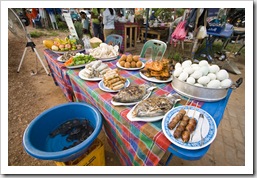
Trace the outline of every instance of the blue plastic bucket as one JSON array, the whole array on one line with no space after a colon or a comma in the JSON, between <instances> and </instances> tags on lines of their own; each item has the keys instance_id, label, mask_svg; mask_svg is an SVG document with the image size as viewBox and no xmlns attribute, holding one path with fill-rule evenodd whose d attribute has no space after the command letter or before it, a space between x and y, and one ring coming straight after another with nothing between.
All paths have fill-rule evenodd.
<instances>
[{"instance_id":1,"label":"blue plastic bucket","mask_svg":"<svg viewBox=\"0 0 257 178\"><path fill-rule=\"evenodd\" d=\"M47 160L52 160L62 162L73 160L81 156L90 145L97 137L101 130L102 126L102 116L100 112L94 106L84 103L73 102L59 105L49 109L43 112L39 115L29 124L24 133L23 138L23 145L27 153L32 156L38 159ZM66 141L66 137L64 136L58 135L53 138L51 138L49 134L59 126L67 121L75 118L80 119L87 119L90 123L90 124L94 129L93 133L85 140L79 144L71 148L63 151L63 147L71 145L71 142Z\"/></svg>"}]
</instances>

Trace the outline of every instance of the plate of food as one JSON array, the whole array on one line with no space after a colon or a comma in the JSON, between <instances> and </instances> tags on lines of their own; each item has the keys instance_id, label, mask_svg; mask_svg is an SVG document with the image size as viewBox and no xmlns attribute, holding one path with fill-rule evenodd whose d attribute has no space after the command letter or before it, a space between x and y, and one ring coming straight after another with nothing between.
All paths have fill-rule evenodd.
<instances>
[{"instance_id":1,"label":"plate of food","mask_svg":"<svg viewBox=\"0 0 257 178\"><path fill-rule=\"evenodd\" d=\"M148 77L141 72L139 73L142 78L148 81L156 83L164 83L171 82L173 78L173 77L171 74L170 77L164 80L158 79L155 77Z\"/></svg>"},{"instance_id":2,"label":"plate of food","mask_svg":"<svg viewBox=\"0 0 257 178\"><path fill-rule=\"evenodd\" d=\"M71 57L70 58L70 59L65 62L64 65L66 68L73 69L78 68L85 67L86 64L91 62L95 60L95 58L90 55L88 55L81 53L76 53L76 55Z\"/></svg>"},{"instance_id":3,"label":"plate of food","mask_svg":"<svg viewBox=\"0 0 257 178\"><path fill-rule=\"evenodd\" d=\"M84 69L82 69L79 73L79 77L84 80L91 81L100 81L102 80L104 75L107 71L111 70L107 64L102 62L102 61L97 60L86 64Z\"/></svg>"},{"instance_id":4,"label":"plate of food","mask_svg":"<svg viewBox=\"0 0 257 178\"><path fill-rule=\"evenodd\" d=\"M102 77L89 77L85 74L85 70L83 68L79 73L79 77L84 80L89 81L101 81L102 79Z\"/></svg>"},{"instance_id":5,"label":"plate of food","mask_svg":"<svg viewBox=\"0 0 257 178\"><path fill-rule=\"evenodd\" d=\"M97 58L97 60L100 60L104 62L112 61L117 59L118 57L118 55L116 56L104 58Z\"/></svg>"},{"instance_id":6,"label":"plate of food","mask_svg":"<svg viewBox=\"0 0 257 178\"><path fill-rule=\"evenodd\" d=\"M142 69L145 65L144 63L140 61L141 63L139 68L138 66L132 67L127 67L123 66L125 67L121 66L121 65L119 61L116 63L116 66L121 69L128 70L138 70Z\"/></svg>"},{"instance_id":7,"label":"plate of food","mask_svg":"<svg viewBox=\"0 0 257 178\"><path fill-rule=\"evenodd\" d=\"M64 54L68 52L79 53L83 52L84 51L86 50L84 49L77 49L79 50L74 50L64 51L58 50L60 51L51 50L54 52L58 54Z\"/></svg>"},{"instance_id":8,"label":"plate of food","mask_svg":"<svg viewBox=\"0 0 257 178\"><path fill-rule=\"evenodd\" d=\"M192 106L179 106L174 108L167 112L163 118L162 125L162 129L166 137L174 144L182 148L191 150L195 150L203 148L207 146L213 142L216 136L217 132L217 127L215 121L211 115L203 109ZM186 121L187 115L189 119L188 122ZM199 117L201 115L204 117Z\"/></svg>"},{"instance_id":9,"label":"plate of food","mask_svg":"<svg viewBox=\"0 0 257 178\"><path fill-rule=\"evenodd\" d=\"M114 85L110 88L108 87L104 84L104 80L101 80L98 85L101 90L107 92L119 92L120 90L121 89L125 87L128 87L130 84L130 82L127 78L126 80L123 84L123 82L118 83L120 84Z\"/></svg>"},{"instance_id":10,"label":"plate of food","mask_svg":"<svg viewBox=\"0 0 257 178\"><path fill-rule=\"evenodd\" d=\"M152 122L156 121L161 120L168 111L173 108L174 105L179 101L180 101L180 96L177 94L172 94L174 95L169 94L168 96L159 96L151 97L141 101L134 106L129 112L127 115L127 118L131 121L137 121Z\"/></svg>"},{"instance_id":11,"label":"plate of food","mask_svg":"<svg viewBox=\"0 0 257 178\"><path fill-rule=\"evenodd\" d=\"M154 86L150 86L145 84L143 85L135 85L126 87L121 90L115 95L113 97L111 101L111 103L115 106L129 106L134 105L141 101L142 100L149 98L152 92L156 87Z\"/></svg>"},{"instance_id":12,"label":"plate of food","mask_svg":"<svg viewBox=\"0 0 257 178\"><path fill-rule=\"evenodd\" d=\"M70 59L70 57L77 55L76 54L76 52L67 52L57 58L57 62L58 61L63 63Z\"/></svg>"}]
</instances>

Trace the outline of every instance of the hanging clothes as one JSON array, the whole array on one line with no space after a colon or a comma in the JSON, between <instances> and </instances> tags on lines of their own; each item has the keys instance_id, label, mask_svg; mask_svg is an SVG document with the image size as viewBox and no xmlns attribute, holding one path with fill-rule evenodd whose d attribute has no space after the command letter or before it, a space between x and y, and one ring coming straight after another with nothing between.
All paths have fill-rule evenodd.
<instances>
[{"instance_id":1,"label":"hanging clothes","mask_svg":"<svg viewBox=\"0 0 257 178\"><path fill-rule=\"evenodd\" d=\"M190 32L194 31L195 27L195 23L197 19L196 20L197 16L197 9L199 8L196 8L192 9L189 16L187 20L186 26L186 30L190 31ZM206 9L201 8L200 11L200 15L198 19L197 27L199 27L199 26L204 24L204 14L205 14L204 12L208 10Z\"/></svg>"}]
</instances>

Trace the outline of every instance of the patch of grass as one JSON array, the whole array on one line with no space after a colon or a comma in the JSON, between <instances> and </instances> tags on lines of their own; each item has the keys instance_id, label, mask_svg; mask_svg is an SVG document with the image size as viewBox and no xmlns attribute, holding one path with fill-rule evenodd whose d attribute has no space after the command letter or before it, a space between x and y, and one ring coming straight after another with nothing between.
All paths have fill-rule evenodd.
<instances>
[{"instance_id":1,"label":"patch of grass","mask_svg":"<svg viewBox=\"0 0 257 178\"><path fill-rule=\"evenodd\" d=\"M37 30L30 32L31 37L34 38L38 38L42 36L47 36L47 33L46 33L39 31L35 31Z\"/></svg>"}]
</instances>

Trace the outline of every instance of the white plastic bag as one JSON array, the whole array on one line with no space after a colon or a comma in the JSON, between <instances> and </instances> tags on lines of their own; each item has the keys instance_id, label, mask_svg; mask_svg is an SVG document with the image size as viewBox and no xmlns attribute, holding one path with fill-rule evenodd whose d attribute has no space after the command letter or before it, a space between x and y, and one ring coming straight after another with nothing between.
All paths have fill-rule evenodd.
<instances>
[{"instance_id":1,"label":"white plastic bag","mask_svg":"<svg viewBox=\"0 0 257 178\"><path fill-rule=\"evenodd\" d=\"M207 35L207 31L205 26L201 26L200 25L199 30L196 37L198 39L204 39Z\"/></svg>"}]
</instances>

